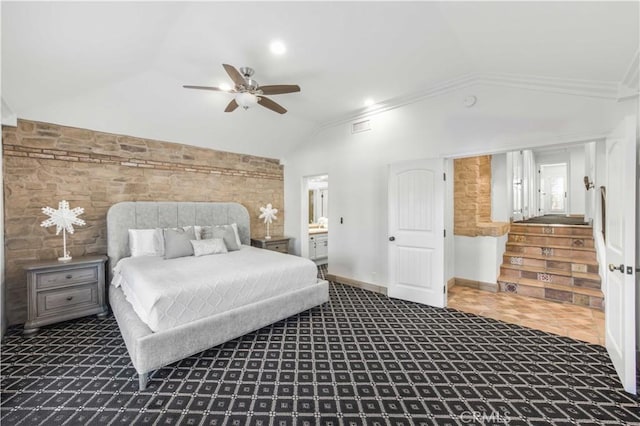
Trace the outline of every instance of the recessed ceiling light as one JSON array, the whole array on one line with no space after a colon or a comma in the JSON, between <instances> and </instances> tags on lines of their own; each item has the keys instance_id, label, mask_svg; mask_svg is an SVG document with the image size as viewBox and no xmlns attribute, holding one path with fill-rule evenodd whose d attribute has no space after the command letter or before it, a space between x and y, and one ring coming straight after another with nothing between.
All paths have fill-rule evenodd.
<instances>
[{"instance_id":1,"label":"recessed ceiling light","mask_svg":"<svg viewBox=\"0 0 640 426\"><path fill-rule=\"evenodd\" d=\"M364 102L365 107L369 107L375 104L374 100L372 98L366 98Z\"/></svg>"},{"instance_id":2,"label":"recessed ceiling light","mask_svg":"<svg viewBox=\"0 0 640 426\"><path fill-rule=\"evenodd\" d=\"M232 90L232 87L229 83L225 82L224 82L219 85L219 88L224 91L228 91Z\"/></svg>"},{"instance_id":3,"label":"recessed ceiling light","mask_svg":"<svg viewBox=\"0 0 640 426\"><path fill-rule=\"evenodd\" d=\"M275 40L271 42L270 47L271 52L276 55L283 55L286 51L286 47L284 43L279 40Z\"/></svg>"}]
</instances>

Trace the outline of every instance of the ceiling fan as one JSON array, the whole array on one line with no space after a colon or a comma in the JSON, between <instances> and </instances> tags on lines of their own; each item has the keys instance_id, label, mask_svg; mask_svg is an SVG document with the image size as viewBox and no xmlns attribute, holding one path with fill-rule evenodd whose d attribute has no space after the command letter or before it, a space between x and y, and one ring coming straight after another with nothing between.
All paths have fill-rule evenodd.
<instances>
[{"instance_id":1,"label":"ceiling fan","mask_svg":"<svg viewBox=\"0 0 640 426\"><path fill-rule=\"evenodd\" d=\"M235 94L235 98L225 107L225 112L231 112L240 106L246 110L251 106L258 104L278 113L283 114L287 112L285 108L263 95L271 95L291 93L300 91L299 85L272 85L260 86L256 81L251 78L254 73L254 69L247 67L242 67L238 70L233 65L223 64L224 68L234 83L234 88L227 90L219 87L183 85L184 88L216 91L220 91Z\"/></svg>"}]
</instances>

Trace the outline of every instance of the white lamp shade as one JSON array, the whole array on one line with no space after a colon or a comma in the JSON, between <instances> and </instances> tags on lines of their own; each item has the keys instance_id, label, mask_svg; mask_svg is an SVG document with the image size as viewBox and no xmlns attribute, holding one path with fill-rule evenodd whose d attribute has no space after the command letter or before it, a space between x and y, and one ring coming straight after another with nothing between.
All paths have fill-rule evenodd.
<instances>
[{"instance_id":1,"label":"white lamp shade","mask_svg":"<svg viewBox=\"0 0 640 426\"><path fill-rule=\"evenodd\" d=\"M245 109L249 108L251 106L255 105L258 101L257 96L248 92L241 92L243 93L238 93L235 98L237 104Z\"/></svg>"}]
</instances>

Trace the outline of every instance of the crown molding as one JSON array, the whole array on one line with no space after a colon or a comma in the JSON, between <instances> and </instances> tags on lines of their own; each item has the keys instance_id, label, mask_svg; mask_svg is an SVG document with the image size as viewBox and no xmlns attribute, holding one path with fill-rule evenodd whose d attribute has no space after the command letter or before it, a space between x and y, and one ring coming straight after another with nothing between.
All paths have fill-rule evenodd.
<instances>
[{"instance_id":1,"label":"crown molding","mask_svg":"<svg viewBox=\"0 0 640 426\"><path fill-rule=\"evenodd\" d=\"M465 87L472 85L476 79L476 74L467 74L460 77L442 82L425 90L419 91L406 95L393 98L370 107L362 108L334 120L331 120L320 124L319 130L350 122L357 119L365 118L410 104L453 91Z\"/></svg>"},{"instance_id":2,"label":"crown molding","mask_svg":"<svg viewBox=\"0 0 640 426\"><path fill-rule=\"evenodd\" d=\"M549 92L579 96L615 100L617 97L618 84L614 82L574 79L559 78L501 73L484 73L478 79L478 83L491 84L502 86L546 92Z\"/></svg>"},{"instance_id":3,"label":"crown molding","mask_svg":"<svg viewBox=\"0 0 640 426\"><path fill-rule=\"evenodd\" d=\"M507 138L503 140L496 146L489 149L477 148L479 149L459 152L441 152L439 155L444 158L457 158L484 155L498 154L525 149L556 148L569 147L590 142L596 142L604 140L610 134L610 130L596 130L592 132L586 133L562 134L552 138L545 137L526 140Z\"/></svg>"},{"instance_id":4,"label":"crown molding","mask_svg":"<svg viewBox=\"0 0 640 426\"><path fill-rule=\"evenodd\" d=\"M634 55L621 81L618 86L618 100L622 100L639 96L640 94L640 48Z\"/></svg>"},{"instance_id":5,"label":"crown molding","mask_svg":"<svg viewBox=\"0 0 640 426\"><path fill-rule=\"evenodd\" d=\"M17 127L17 115L9 107L5 101L4 98L0 98L1 104L1 121L2 125Z\"/></svg>"},{"instance_id":6,"label":"crown molding","mask_svg":"<svg viewBox=\"0 0 640 426\"><path fill-rule=\"evenodd\" d=\"M620 100L620 83L604 81L559 78L501 73L470 73L438 84L427 89L391 99L368 108L363 108L334 120L321 123L319 127L323 129L365 118L400 107L447 93L476 84L483 84L544 92L556 93L593 98L616 100ZM632 73L628 71L627 74L631 74L628 81L634 81Z\"/></svg>"}]
</instances>

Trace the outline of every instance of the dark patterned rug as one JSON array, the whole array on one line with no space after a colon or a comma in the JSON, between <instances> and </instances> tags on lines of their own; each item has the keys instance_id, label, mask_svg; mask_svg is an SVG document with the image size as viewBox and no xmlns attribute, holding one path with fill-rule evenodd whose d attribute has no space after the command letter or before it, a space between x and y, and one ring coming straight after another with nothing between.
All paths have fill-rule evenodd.
<instances>
[{"instance_id":1,"label":"dark patterned rug","mask_svg":"<svg viewBox=\"0 0 640 426\"><path fill-rule=\"evenodd\" d=\"M113 316L103 321L91 317L46 327L36 336L24 338L19 327L10 329L2 345L1 412L3 425L100 425L106 424L131 425L246 425L300 425L523 424L639 424L638 400L622 390L604 348L569 339L448 309L438 309L384 297L374 293L338 284L331 284L331 302L156 371L146 392L137 392L137 379Z\"/></svg>"}]
</instances>

